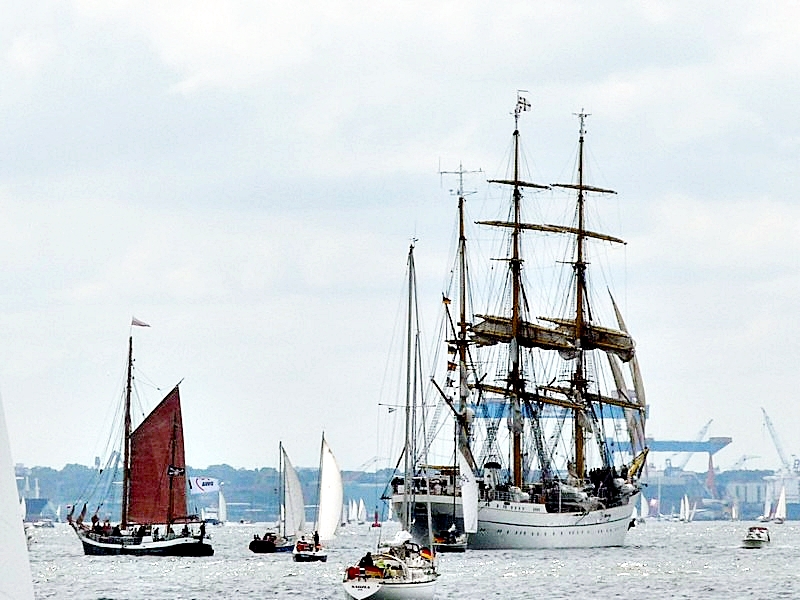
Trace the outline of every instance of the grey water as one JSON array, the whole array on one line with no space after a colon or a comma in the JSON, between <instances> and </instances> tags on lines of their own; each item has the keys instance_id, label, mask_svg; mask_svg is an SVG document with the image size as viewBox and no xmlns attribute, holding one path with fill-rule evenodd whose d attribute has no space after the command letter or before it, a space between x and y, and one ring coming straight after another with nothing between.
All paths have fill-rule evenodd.
<instances>
[{"instance_id":1,"label":"grey water","mask_svg":"<svg viewBox=\"0 0 800 600\"><path fill-rule=\"evenodd\" d=\"M800 522L769 526L773 542L761 549L743 549L739 547L749 522L668 522L650 521L629 531L624 547L593 549L512 551L468 551L464 554L439 554L440 577L435 598L520 598L577 599L593 597L643 600L651 598L800 598ZM327 563L294 564L290 554L255 555L248 550L248 541L265 530L264 524L209 527L216 554L208 558L85 557L77 537L66 524L58 524L54 529L36 529L30 553L36 598L99 600L170 599L219 600L231 598L343 598L340 580L345 567L376 546L377 535L392 536L397 527L372 528L368 525L345 527L331 546Z\"/></svg>"}]
</instances>

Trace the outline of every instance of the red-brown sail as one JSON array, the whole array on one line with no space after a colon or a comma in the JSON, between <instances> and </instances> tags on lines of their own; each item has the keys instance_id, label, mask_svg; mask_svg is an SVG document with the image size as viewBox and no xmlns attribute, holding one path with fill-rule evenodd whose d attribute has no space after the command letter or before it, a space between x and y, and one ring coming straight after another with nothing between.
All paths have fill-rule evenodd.
<instances>
[{"instance_id":1,"label":"red-brown sail","mask_svg":"<svg viewBox=\"0 0 800 600\"><path fill-rule=\"evenodd\" d=\"M184 517L186 513L186 485L184 445L179 391L177 385L148 416L131 435L131 454L128 522L144 524L155 523L166 523L169 518Z\"/></svg>"}]
</instances>

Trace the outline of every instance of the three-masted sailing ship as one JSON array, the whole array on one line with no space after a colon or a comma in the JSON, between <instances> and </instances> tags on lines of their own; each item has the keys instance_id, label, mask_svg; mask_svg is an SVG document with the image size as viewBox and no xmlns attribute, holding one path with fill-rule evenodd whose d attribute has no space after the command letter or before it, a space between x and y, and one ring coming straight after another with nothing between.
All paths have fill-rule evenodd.
<instances>
[{"instance_id":1,"label":"three-masted sailing ship","mask_svg":"<svg viewBox=\"0 0 800 600\"><path fill-rule=\"evenodd\" d=\"M100 499L91 518L91 524L85 523L89 502L84 502L80 514L74 519L71 511L68 519L83 545L84 553L88 555L120 555L213 556L213 549L205 532L205 526L196 515L190 514L187 508L187 484L181 406L179 387L175 386L136 428L132 429L131 406L133 379L133 337L130 336L123 416L121 510L120 521L112 526L108 520L101 522L100 515L107 497ZM113 452L112 477L106 479L109 495L113 497L114 473L118 471L120 452Z\"/></svg>"},{"instance_id":2,"label":"three-masted sailing ship","mask_svg":"<svg viewBox=\"0 0 800 600\"><path fill-rule=\"evenodd\" d=\"M588 242L625 243L620 239L587 229L586 202L591 195L615 193L589 184L584 179L585 114L581 112L576 182L546 185L521 180L519 118L530 106L523 97L518 96L513 137L513 169L510 178L489 181L511 189L508 218L477 222L503 233L507 255L498 259L506 265L498 299L482 315L470 311L463 186L459 188L459 240L454 273L458 288L458 313L452 315L450 293L444 295L448 371L443 380L432 379L437 393L454 421L454 453L463 455L462 468L426 465L429 485L420 477L394 481L392 503L397 515L404 495L413 494L417 507L429 504L433 531L438 535L455 525L459 534L477 510L477 531L469 535L469 548L597 547L623 544L630 523L647 452L644 442L645 398L633 340L612 297L616 328L601 326L590 300ZM570 268L567 288L553 304L563 311L558 317L532 317L525 267L525 234L567 236L570 241L566 263ZM574 193L574 220L570 225L530 223L523 219L523 193L561 188ZM420 539L429 527L427 511L417 511L403 522ZM616 428L609 434L606 423L623 419L628 427L624 440L613 439ZM477 476L478 495L461 492L467 469ZM630 375L625 377L623 365L628 364ZM427 435L440 429L433 423ZM434 442L425 439L426 450Z\"/></svg>"}]
</instances>

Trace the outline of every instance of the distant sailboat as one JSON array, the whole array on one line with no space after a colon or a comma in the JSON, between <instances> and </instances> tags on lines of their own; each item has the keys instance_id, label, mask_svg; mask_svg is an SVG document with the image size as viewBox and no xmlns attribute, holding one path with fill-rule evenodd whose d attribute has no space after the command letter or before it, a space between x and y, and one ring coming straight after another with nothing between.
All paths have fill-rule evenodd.
<instances>
[{"instance_id":1,"label":"distant sailboat","mask_svg":"<svg viewBox=\"0 0 800 600\"><path fill-rule=\"evenodd\" d=\"M363 498L360 498L359 501L357 515L357 524L365 524L367 517L367 513L365 505Z\"/></svg>"},{"instance_id":2,"label":"distant sailboat","mask_svg":"<svg viewBox=\"0 0 800 600\"><path fill-rule=\"evenodd\" d=\"M279 448L279 490L280 512L277 533L267 532L260 540L257 536L249 543L249 548L252 552L262 553L286 552L291 551L298 536L305 529L305 504L301 485L297 474L281 442Z\"/></svg>"},{"instance_id":3,"label":"distant sailboat","mask_svg":"<svg viewBox=\"0 0 800 600\"><path fill-rule=\"evenodd\" d=\"M0 579L0 597L12 600L33 600L34 596L31 572L22 519L19 513L19 503L18 494L2 402L0 402L0 564L2 564L3 575Z\"/></svg>"},{"instance_id":4,"label":"distant sailboat","mask_svg":"<svg viewBox=\"0 0 800 600\"><path fill-rule=\"evenodd\" d=\"M696 502L691 506L687 495L684 495L681 501L679 517L679 520L683 522L690 522L693 520L696 509Z\"/></svg>"},{"instance_id":5,"label":"distant sailboat","mask_svg":"<svg viewBox=\"0 0 800 600\"><path fill-rule=\"evenodd\" d=\"M338 526L343 504L343 485L340 468L323 434L322 438L320 458L319 490L313 542L302 538L297 540L292 551L295 562L327 561L327 550L318 542L334 540Z\"/></svg>"},{"instance_id":6,"label":"distant sailboat","mask_svg":"<svg viewBox=\"0 0 800 600\"><path fill-rule=\"evenodd\" d=\"M763 514L756 519L761 522L766 522L770 520L772 515L771 510L771 500L769 495L765 496L765 501Z\"/></svg>"},{"instance_id":7,"label":"distant sailboat","mask_svg":"<svg viewBox=\"0 0 800 600\"><path fill-rule=\"evenodd\" d=\"M787 508L786 491L785 486L782 486L778 501L776 506L775 513L773 520L776 524L783 524L787 517Z\"/></svg>"},{"instance_id":8,"label":"distant sailboat","mask_svg":"<svg viewBox=\"0 0 800 600\"><path fill-rule=\"evenodd\" d=\"M357 504L354 499L350 499L348 505L348 523L353 523L357 522L358 508Z\"/></svg>"},{"instance_id":9,"label":"distant sailboat","mask_svg":"<svg viewBox=\"0 0 800 600\"><path fill-rule=\"evenodd\" d=\"M225 499L224 494L220 488L218 495L218 519L221 525L222 524L226 523L228 519L227 510L227 503Z\"/></svg>"}]
</instances>

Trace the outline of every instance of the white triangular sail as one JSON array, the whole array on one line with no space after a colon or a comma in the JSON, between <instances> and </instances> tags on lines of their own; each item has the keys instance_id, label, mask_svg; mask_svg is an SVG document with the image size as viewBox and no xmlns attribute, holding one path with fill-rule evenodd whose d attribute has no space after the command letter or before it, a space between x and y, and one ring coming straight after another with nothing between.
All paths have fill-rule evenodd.
<instances>
[{"instance_id":1,"label":"white triangular sail","mask_svg":"<svg viewBox=\"0 0 800 600\"><path fill-rule=\"evenodd\" d=\"M222 491L221 488L218 494L218 520L223 523L227 522L227 504Z\"/></svg>"},{"instance_id":2,"label":"white triangular sail","mask_svg":"<svg viewBox=\"0 0 800 600\"><path fill-rule=\"evenodd\" d=\"M9 441L2 405L0 401L0 562L3 574L0 578L0 598L16 600L33 600L34 596L28 553L22 519L20 515L20 506Z\"/></svg>"},{"instance_id":3,"label":"white triangular sail","mask_svg":"<svg viewBox=\"0 0 800 600\"><path fill-rule=\"evenodd\" d=\"M284 504L282 507L284 510L284 531L287 536L297 535L305 530L305 503L299 478L285 450L282 447L284 471Z\"/></svg>"},{"instance_id":4,"label":"white triangular sail","mask_svg":"<svg viewBox=\"0 0 800 600\"><path fill-rule=\"evenodd\" d=\"M365 504L363 498L360 498L359 500L357 516L357 520L360 525L366 522L367 514Z\"/></svg>"},{"instance_id":5,"label":"white triangular sail","mask_svg":"<svg viewBox=\"0 0 800 600\"><path fill-rule=\"evenodd\" d=\"M685 494L681 499L679 518L682 521L688 521L688 513L689 509L688 504L688 499Z\"/></svg>"},{"instance_id":6,"label":"white triangular sail","mask_svg":"<svg viewBox=\"0 0 800 600\"><path fill-rule=\"evenodd\" d=\"M464 528L464 533L476 533L478 529L478 487L476 479L472 470L467 460L462 451L458 451L458 463L460 474L460 480Z\"/></svg>"},{"instance_id":7,"label":"white triangular sail","mask_svg":"<svg viewBox=\"0 0 800 600\"><path fill-rule=\"evenodd\" d=\"M358 509L355 500L351 499L348 505L348 522L351 523L356 522L357 518Z\"/></svg>"},{"instance_id":8,"label":"white triangular sail","mask_svg":"<svg viewBox=\"0 0 800 600\"><path fill-rule=\"evenodd\" d=\"M786 486L782 487L776 507L774 516L775 520L785 521L787 517L787 508L786 491L785 487Z\"/></svg>"},{"instance_id":9,"label":"white triangular sail","mask_svg":"<svg viewBox=\"0 0 800 600\"><path fill-rule=\"evenodd\" d=\"M323 436L320 464L320 487L319 502L316 529L321 540L330 540L334 538L339 522L343 501L343 484L339 467L331 450Z\"/></svg>"}]
</instances>

